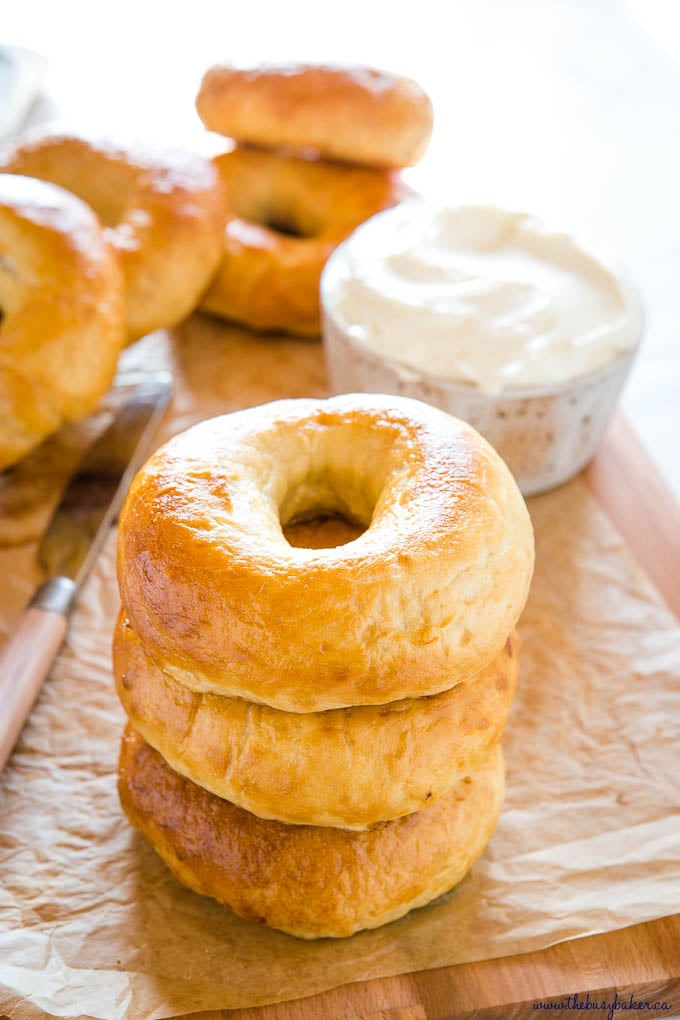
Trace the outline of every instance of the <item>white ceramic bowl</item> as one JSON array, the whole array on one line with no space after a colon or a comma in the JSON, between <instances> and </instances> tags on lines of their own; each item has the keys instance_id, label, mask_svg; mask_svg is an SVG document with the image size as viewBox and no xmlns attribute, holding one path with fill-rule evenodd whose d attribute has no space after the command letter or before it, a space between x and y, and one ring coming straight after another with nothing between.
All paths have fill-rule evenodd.
<instances>
[{"instance_id":1,"label":"white ceramic bowl","mask_svg":"<svg viewBox=\"0 0 680 1020\"><path fill-rule=\"evenodd\" d=\"M616 407L639 345L620 354L600 368L562 384L536 388L507 391L497 395L484 393L476 388L417 371L373 349L351 334L333 311L332 294L344 254L342 244L329 259L321 279L322 333L331 388L336 393L363 391L401 394L428 402L470 423L496 448L511 469L524 495L536 494L558 486L575 476L593 457Z\"/></svg>"}]
</instances>

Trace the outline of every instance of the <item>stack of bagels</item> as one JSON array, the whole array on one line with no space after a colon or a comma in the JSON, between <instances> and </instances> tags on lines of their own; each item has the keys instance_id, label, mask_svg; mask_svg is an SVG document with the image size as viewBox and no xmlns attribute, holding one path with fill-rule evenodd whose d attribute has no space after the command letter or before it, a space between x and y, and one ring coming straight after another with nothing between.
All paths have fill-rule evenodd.
<instances>
[{"instance_id":1,"label":"stack of bagels","mask_svg":"<svg viewBox=\"0 0 680 1020\"><path fill-rule=\"evenodd\" d=\"M231 907L239 915L304 938L339 937L395 919L455 886L482 853L499 817L504 790L504 765L499 743L517 681L520 649L513 629L525 602L533 565L533 534L524 502L504 462L472 428L435 408L404 398L362 394L322 400L285 400L206 421L174 438L151 458L132 484L120 521L117 568L123 608L115 632L114 667L119 695L129 720L120 755L119 790L124 809L182 883ZM335 540L323 543L324 518L341 515L330 530Z\"/></svg>"},{"instance_id":2,"label":"stack of bagels","mask_svg":"<svg viewBox=\"0 0 680 1020\"><path fill-rule=\"evenodd\" d=\"M195 104L206 128L235 140L236 146L213 161L227 189L230 208L222 262L200 305L204 310L259 330L282 331L309 336L320 335L319 283L322 269L333 249L367 218L399 201L405 192L397 171L418 161L426 149L432 129L432 104L423 90L411 79L363 66L296 64L284 63L252 67L214 66L205 74Z\"/></svg>"}]
</instances>

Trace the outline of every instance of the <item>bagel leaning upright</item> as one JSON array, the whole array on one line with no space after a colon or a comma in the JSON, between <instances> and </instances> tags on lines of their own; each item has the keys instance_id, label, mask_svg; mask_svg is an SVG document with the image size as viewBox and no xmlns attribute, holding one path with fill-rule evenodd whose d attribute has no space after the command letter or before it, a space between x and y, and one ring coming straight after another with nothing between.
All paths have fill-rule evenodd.
<instances>
[{"instance_id":1,"label":"bagel leaning upright","mask_svg":"<svg viewBox=\"0 0 680 1020\"><path fill-rule=\"evenodd\" d=\"M229 195L230 213L226 224L223 259L200 303L202 310L241 323L253 329L281 331L304 336L319 336L321 328L319 299L320 277L325 263L335 247L365 220L399 202L404 189L395 173L348 166L248 148L237 147L213 159Z\"/></svg>"},{"instance_id":2,"label":"bagel leaning upright","mask_svg":"<svg viewBox=\"0 0 680 1020\"><path fill-rule=\"evenodd\" d=\"M124 338L122 278L117 258L108 245L94 212L77 197L49 183L20 176L0 174L0 415L0 471L17 461L63 424L89 415L111 384Z\"/></svg>"},{"instance_id":3,"label":"bagel leaning upright","mask_svg":"<svg viewBox=\"0 0 680 1020\"><path fill-rule=\"evenodd\" d=\"M106 237L119 256L124 278L127 339L129 343L157 329L174 326L193 311L219 263L222 252L226 207L223 187L213 163L196 154L180 150L159 150L118 144L104 139L95 140L73 133L36 129L0 153L0 171L39 178L68 189L92 207L104 226Z\"/></svg>"}]
</instances>

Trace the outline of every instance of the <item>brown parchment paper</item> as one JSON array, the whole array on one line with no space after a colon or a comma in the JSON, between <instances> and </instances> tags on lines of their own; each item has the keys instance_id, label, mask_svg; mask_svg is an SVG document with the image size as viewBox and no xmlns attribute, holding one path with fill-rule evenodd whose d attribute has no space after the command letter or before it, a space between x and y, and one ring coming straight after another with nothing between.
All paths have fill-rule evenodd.
<instances>
[{"instance_id":1,"label":"brown parchment paper","mask_svg":"<svg viewBox=\"0 0 680 1020\"><path fill-rule=\"evenodd\" d=\"M115 789L116 757L124 717L115 697L110 668L110 636L118 606L113 533L78 602L67 642L0 784L0 1011L27 1020L37 1017L159 1018L190 1011L260 1004L311 994L347 982L538 949L559 941L622 927L672 913L680 906L679 736L680 732L680 629L582 482L578 481L530 502L537 540L537 571L520 630L523 641L521 681L504 742L508 766L508 793L502 820L485 855L459 887L440 900L387 927L345 940L308 943L250 924L180 886L122 816ZM154 336L126 353L127 366L170 366L176 374L177 393L160 440L200 418L284 395L324 394L325 382L320 348L303 342L258 339L198 317L172 337ZM39 501L31 503L31 463L0 494L0 533L10 540L37 534L56 495L38 483ZM0 549L0 620L8 631L39 577L33 542ZM49 476L58 486L58 459Z\"/></svg>"}]
</instances>

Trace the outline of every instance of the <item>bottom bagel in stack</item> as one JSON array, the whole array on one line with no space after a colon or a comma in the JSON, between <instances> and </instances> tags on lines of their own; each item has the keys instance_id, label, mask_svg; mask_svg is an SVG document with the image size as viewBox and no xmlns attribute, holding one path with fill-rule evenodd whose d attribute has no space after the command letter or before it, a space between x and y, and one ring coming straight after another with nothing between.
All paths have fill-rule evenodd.
<instances>
[{"instance_id":1,"label":"bottom bagel in stack","mask_svg":"<svg viewBox=\"0 0 680 1020\"><path fill-rule=\"evenodd\" d=\"M286 824L261 818L211 794L175 772L129 725L124 735L119 770L119 792L126 815L154 847L177 878L195 892L215 898L241 916L307 939L345 936L392 921L444 893L458 883L482 853L496 826L504 794L504 762L498 745L480 768L431 807L364 831Z\"/></svg>"},{"instance_id":2,"label":"bottom bagel in stack","mask_svg":"<svg viewBox=\"0 0 680 1020\"><path fill-rule=\"evenodd\" d=\"M344 936L391 921L453 887L481 855L499 817L504 789L504 765L499 743L517 681L519 647L513 628L526 597L533 561L533 542L526 508L504 463L470 427L413 400L354 394L325 401L284 401L206 422L176 438L155 454L134 482L120 520L118 568L123 607L114 639L114 667L119 694L130 720L120 754L119 789L124 811L183 883L248 918L305 938ZM319 548L319 525L299 522L339 513L352 522L349 541ZM305 548L305 527L315 534Z\"/></svg>"}]
</instances>

